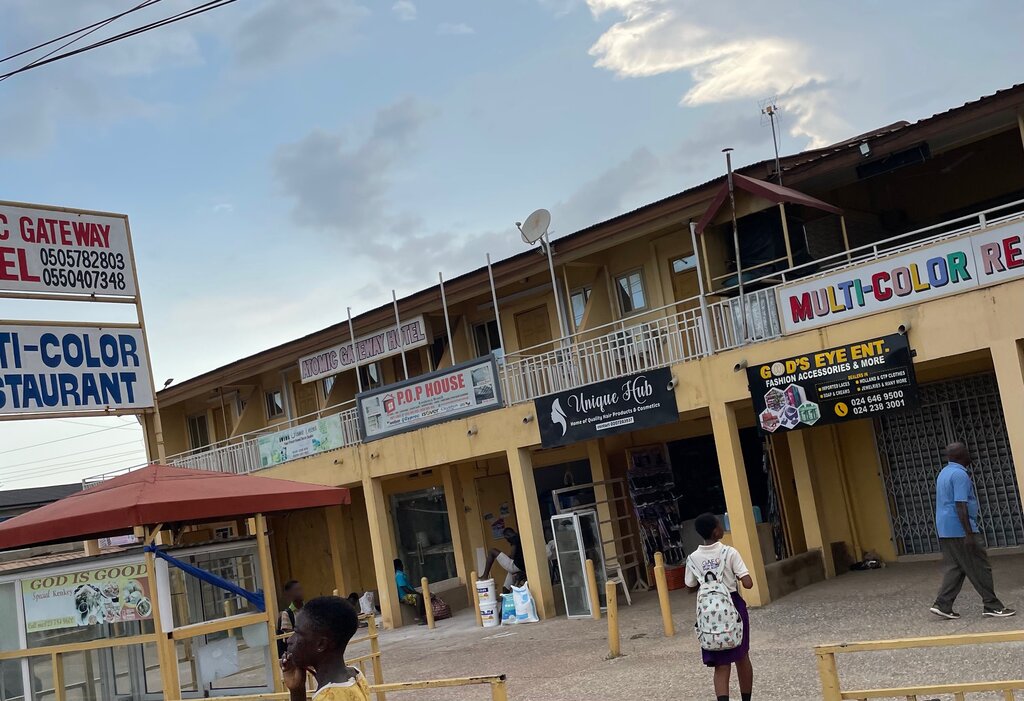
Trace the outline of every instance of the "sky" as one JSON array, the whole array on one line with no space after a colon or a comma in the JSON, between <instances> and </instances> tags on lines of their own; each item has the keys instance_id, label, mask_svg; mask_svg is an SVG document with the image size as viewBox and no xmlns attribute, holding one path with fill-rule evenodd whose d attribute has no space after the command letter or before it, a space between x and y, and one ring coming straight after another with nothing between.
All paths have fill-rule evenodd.
<instances>
[{"instance_id":1,"label":"sky","mask_svg":"<svg viewBox=\"0 0 1024 701\"><path fill-rule=\"evenodd\" d=\"M481 266L488 251L495 260L523 250L513 223L540 206L552 210L555 238L715 177L725 169L720 149L732 146L737 166L771 156L771 130L760 119L761 101L772 97L779 109L783 153L825 145L898 120L917 120L1022 81L1017 31L1024 23L1024 4L1011 1L856 3L640 0L239 0L229 6L0 81L0 199L128 213L131 224L156 382L178 381L333 323L389 302L392 288L401 296ZM0 422L0 490L66 482L144 462L139 425L132 417ZM138 0L3 0L0 57L133 7ZM0 318L125 321L124 308L0 301ZM200 0L164 0L99 30L80 44L194 7ZM12 68L34 55L0 64Z\"/></svg>"}]
</instances>

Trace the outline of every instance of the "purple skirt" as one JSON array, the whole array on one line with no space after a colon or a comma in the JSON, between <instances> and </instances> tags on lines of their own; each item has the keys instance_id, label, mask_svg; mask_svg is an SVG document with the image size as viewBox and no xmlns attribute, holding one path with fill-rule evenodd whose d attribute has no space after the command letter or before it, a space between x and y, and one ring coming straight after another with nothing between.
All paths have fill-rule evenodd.
<instances>
[{"instance_id":1,"label":"purple skirt","mask_svg":"<svg viewBox=\"0 0 1024 701\"><path fill-rule=\"evenodd\" d=\"M742 661L749 651L750 639L750 630L748 609L745 602L738 592L732 592L731 596L743 623L743 640L740 646L729 650L717 651L702 650L702 658L705 665L711 667L730 665Z\"/></svg>"}]
</instances>

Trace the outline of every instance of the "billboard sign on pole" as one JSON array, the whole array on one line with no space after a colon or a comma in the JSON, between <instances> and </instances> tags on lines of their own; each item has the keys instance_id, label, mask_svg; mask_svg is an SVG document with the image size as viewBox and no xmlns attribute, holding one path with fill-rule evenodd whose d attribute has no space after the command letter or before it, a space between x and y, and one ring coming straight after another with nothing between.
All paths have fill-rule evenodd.
<instances>
[{"instance_id":1,"label":"billboard sign on pole","mask_svg":"<svg viewBox=\"0 0 1024 701\"><path fill-rule=\"evenodd\" d=\"M80 294L90 294L133 297L137 294L136 280L129 239L126 216L37 207L0 202L0 292Z\"/></svg>"}]
</instances>

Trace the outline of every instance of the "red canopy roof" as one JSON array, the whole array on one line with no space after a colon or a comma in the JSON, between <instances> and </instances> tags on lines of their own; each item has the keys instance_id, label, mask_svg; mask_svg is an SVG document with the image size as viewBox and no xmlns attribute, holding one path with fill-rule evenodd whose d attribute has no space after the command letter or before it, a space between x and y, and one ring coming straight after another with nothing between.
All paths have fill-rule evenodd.
<instances>
[{"instance_id":1,"label":"red canopy roof","mask_svg":"<svg viewBox=\"0 0 1024 701\"><path fill-rule=\"evenodd\" d=\"M839 215L843 214L841 209L793 189L776 184L751 178L735 172L733 178L735 188L769 200L775 203L791 203L810 207ZM698 223L696 229L699 235L711 222L727 199L728 195L728 180L726 180L719 189L707 210Z\"/></svg>"},{"instance_id":2,"label":"red canopy roof","mask_svg":"<svg viewBox=\"0 0 1024 701\"><path fill-rule=\"evenodd\" d=\"M86 540L130 531L136 526L170 523L203 521L350 503L349 490L256 476L227 474L157 465L149 465L4 522L0 526L0 550L63 541Z\"/></svg>"}]
</instances>

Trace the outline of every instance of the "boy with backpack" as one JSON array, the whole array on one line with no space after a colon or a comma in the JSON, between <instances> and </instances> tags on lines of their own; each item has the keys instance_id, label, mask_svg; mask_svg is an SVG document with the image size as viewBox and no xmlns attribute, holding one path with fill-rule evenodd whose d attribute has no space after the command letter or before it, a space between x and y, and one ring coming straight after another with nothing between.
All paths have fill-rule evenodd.
<instances>
[{"instance_id":1,"label":"boy with backpack","mask_svg":"<svg viewBox=\"0 0 1024 701\"><path fill-rule=\"evenodd\" d=\"M753 588L753 581L745 564L736 549L720 543L725 531L717 517L708 512L696 518L695 529L704 541L686 560L685 584L691 592L697 592L697 618L695 629L702 648L702 658L705 665L714 668L714 686L718 701L729 701L731 665L736 665L742 701L751 701L753 671L749 656L749 619L746 604L736 589L739 582L747 589Z\"/></svg>"}]
</instances>

